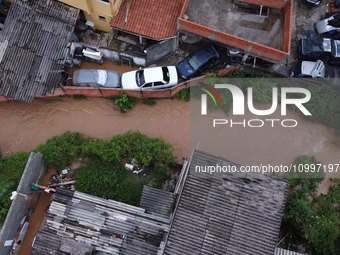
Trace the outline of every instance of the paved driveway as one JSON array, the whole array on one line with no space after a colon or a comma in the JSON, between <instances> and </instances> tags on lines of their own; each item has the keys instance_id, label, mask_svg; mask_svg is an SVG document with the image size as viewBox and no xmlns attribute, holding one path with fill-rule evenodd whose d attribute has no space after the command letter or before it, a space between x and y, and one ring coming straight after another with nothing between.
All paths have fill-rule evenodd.
<instances>
[{"instance_id":1,"label":"paved driveway","mask_svg":"<svg viewBox=\"0 0 340 255\"><path fill-rule=\"evenodd\" d=\"M303 31L309 29L314 29L314 23L320 20L320 16L325 13L329 12L328 3L329 0L323 0L322 4L316 7L311 7L306 5L300 0L295 0L294 2L293 17L292 30L291 51L290 56L288 62L288 67L291 67L293 63L297 60L298 56L298 43L300 38L304 37Z\"/></svg>"}]
</instances>

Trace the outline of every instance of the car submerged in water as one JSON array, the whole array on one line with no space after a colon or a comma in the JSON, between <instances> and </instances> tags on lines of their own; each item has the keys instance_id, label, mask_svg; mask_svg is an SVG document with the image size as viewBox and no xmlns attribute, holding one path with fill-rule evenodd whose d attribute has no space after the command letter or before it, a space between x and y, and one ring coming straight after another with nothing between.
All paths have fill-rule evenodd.
<instances>
[{"instance_id":1,"label":"car submerged in water","mask_svg":"<svg viewBox=\"0 0 340 255\"><path fill-rule=\"evenodd\" d=\"M198 50L182 60L177 64L177 69L182 78L187 79L191 78L199 73L209 69L213 67L218 63L219 63L219 54L213 45L208 45Z\"/></svg>"},{"instance_id":2,"label":"car submerged in water","mask_svg":"<svg viewBox=\"0 0 340 255\"><path fill-rule=\"evenodd\" d=\"M164 89L172 87L178 85L178 76L177 71L175 66L165 66L161 67L157 67L141 69L134 71L129 72L122 74L122 88L125 89Z\"/></svg>"},{"instance_id":3,"label":"car submerged in water","mask_svg":"<svg viewBox=\"0 0 340 255\"><path fill-rule=\"evenodd\" d=\"M72 86L91 87L117 88L120 87L120 76L118 72L110 70L85 69L81 69L74 71L72 78Z\"/></svg>"}]
</instances>

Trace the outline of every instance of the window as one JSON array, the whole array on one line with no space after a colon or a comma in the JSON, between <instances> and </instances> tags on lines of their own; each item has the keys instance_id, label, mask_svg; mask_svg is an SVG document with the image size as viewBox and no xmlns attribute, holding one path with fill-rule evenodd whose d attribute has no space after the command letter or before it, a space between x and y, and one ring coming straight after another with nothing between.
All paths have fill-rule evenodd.
<instances>
[{"instance_id":1,"label":"window","mask_svg":"<svg viewBox=\"0 0 340 255\"><path fill-rule=\"evenodd\" d=\"M106 21L106 18L103 16L98 16L99 18L99 20L104 21Z\"/></svg>"},{"instance_id":2,"label":"window","mask_svg":"<svg viewBox=\"0 0 340 255\"><path fill-rule=\"evenodd\" d=\"M142 87L144 88L148 88L152 87L152 83L147 83Z\"/></svg>"},{"instance_id":3,"label":"window","mask_svg":"<svg viewBox=\"0 0 340 255\"><path fill-rule=\"evenodd\" d=\"M196 70L200 67L201 63L200 61L195 54L192 55L188 57L188 62L193 69Z\"/></svg>"},{"instance_id":4,"label":"window","mask_svg":"<svg viewBox=\"0 0 340 255\"><path fill-rule=\"evenodd\" d=\"M139 88L140 86L141 88L141 85L145 83L144 75L144 71L142 70L138 70L136 73L136 82Z\"/></svg>"},{"instance_id":5,"label":"window","mask_svg":"<svg viewBox=\"0 0 340 255\"><path fill-rule=\"evenodd\" d=\"M164 83L159 81L157 82L156 83L155 81L154 86L160 86L164 85Z\"/></svg>"},{"instance_id":6,"label":"window","mask_svg":"<svg viewBox=\"0 0 340 255\"><path fill-rule=\"evenodd\" d=\"M163 80L167 83L170 81L170 77L168 76L170 76L169 71L167 67L162 67L163 76Z\"/></svg>"},{"instance_id":7,"label":"window","mask_svg":"<svg viewBox=\"0 0 340 255\"><path fill-rule=\"evenodd\" d=\"M96 0L100 2L104 2L109 4L109 0ZM114 1L113 0L113 2L114 2Z\"/></svg>"}]
</instances>

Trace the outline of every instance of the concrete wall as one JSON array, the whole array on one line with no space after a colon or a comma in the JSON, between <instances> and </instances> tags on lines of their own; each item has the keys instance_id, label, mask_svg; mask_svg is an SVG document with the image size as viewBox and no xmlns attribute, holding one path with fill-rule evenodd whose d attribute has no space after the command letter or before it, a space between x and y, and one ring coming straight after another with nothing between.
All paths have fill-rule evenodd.
<instances>
[{"instance_id":1,"label":"concrete wall","mask_svg":"<svg viewBox=\"0 0 340 255\"><path fill-rule=\"evenodd\" d=\"M286 56L287 52L276 49L260 44L256 43L252 43L251 41L226 33L219 31L213 29L184 19L180 19L180 30L186 31L209 39L214 40L223 44L232 46L244 51L248 49L251 44L253 44L250 50L250 54L254 54L259 57L278 62L284 57Z\"/></svg>"},{"instance_id":2,"label":"concrete wall","mask_svg":"<svg viewBox=\"0 0 340 255\"><path fill-rule=\"evenodd\" d=\"M147 64L146 56L137 54L131 52L125 51L118 51L105 48L101 48L98 46L80 42L73 42L71 47L74 48L78 47L89 48L98 51L102 53L104 58L114 61L120 61L120 57L125 57L131 59L136 65L141 66L146 66Z\"/></svg>"},{"instance_id":3,"label":"concrete wall","mask_svg":"<svg viewBox=\"0 0 340 255\"><path fill-rule=\"evenodd\" d=\"M59 0L59 1L69 5L83 10L85 15L86 19L91 21L95 24L93 28L110 33L112 32L110 25L110 19L117 14L122 0L110 0L110 3L98 0ZM101 16L105 18L105 20L98 17Z\"/></svg>"},{"instance_id":4,"label":"concrete wall","mask_svg":"<svg viewBox=\"0 0 340 255\"><path fill-rule=\"evenodd\" d=\"M176 43L177 39L175 38L171 39L170 39L162 41L146 49L147 53L147 65L154 63L159 60L163 57L175 51L177 46Z\"/></svg>"},{"instance_id":5,"label":"concrete wall","mask_svg":"<svg viewBox=\"0 0 340 255\"><path fill-rule=\"evenodd\" d=\"M290 52L291 44L292 25L293 6L293 0L289 0L286 5L284 9L285 11L284 20L284 24L283 43L283 51L288 52Z\"/></svg>"},{"instance_id":6,"label":"concrete wall","mask_svg":"<svg viewBox=\"0 0 340 255\"><path fill-rule=\"evenodd\" d=\"M7 240L12 240L16 238L19 229L20 223L24 216L25 216L26 210L32 197L32 190L30 187L30 183L40 183L43 179L45 170L45 166L41 161L41 156L38 154L31 152L31 153L22 176L17 189L17 192L23 194L30 194L27 200L22 199L18 196L17 198L13 200L5 221L0 233L0 255L8 255L11 251L11 246L4 247L4 242Z\"/></svg>"},{"instance_id":7,"label":"concrete wall","mask_svg":"<svg viewBox=\"0 0 340 255\"><path fill-rule=\"evenodd\" d=\"M281 9L283 8L286 2L285 0L242 0L240 1L235 1L238 2L243 3L247 3L260 6L262 5L263 6L274 8Z\"/></svg>"}]
</instances>

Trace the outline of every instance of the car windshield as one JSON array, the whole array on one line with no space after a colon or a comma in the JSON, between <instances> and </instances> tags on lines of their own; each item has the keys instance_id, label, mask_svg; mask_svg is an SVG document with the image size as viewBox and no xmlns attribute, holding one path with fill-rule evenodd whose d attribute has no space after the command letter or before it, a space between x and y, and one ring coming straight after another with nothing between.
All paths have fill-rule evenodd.
<instances>
[{"instance_id":1,"label":"car windshield","mask_svg":"<svg viewBox=\"0 0 340 255\"><path fill-rule=\"evenodd\" d=\"M332 51L331 49L332 54L336 57L339 57L340 55L340 46L339 48L340 44L339 46L340 42L339 41L331 40L332 42Z\"/></svg>"},{"instance_id":2,"label":"car windshield","mask_svg":"<svg viewBox=\"0 0 340 255\"><path fill-rule=\"evenodd\" d=\"M170 79L170 75L169 70L167 67L162 67L163 79L163 80L165 83L169 83Z\"/></svg>"},{"instance_id":3,"label":"car windshield","mask_svg":"<svg viewBox=\"0 0 340 255\"><path fill-rule=\"evenodd\" d=\"M188 62L193 69L196 70L200 67L201 63L200 61L195 54L192 55L188 57Z\"/></svg>"},{"instance_id":4,"label":"car windshield","mask_svg":"<svg viewBox=\"0 0 340 255\"><path fill-rule=\"evenodd\" d=\"M97 84L101 86L104 86L106 84L107 78L107 72L104 70L98 70Z\"/></svg>"},{"instance_id":5,"label":"car windshield","mask_svg":"<svg viewBox=\"0 0 340 255\"><path fill-rule=\"evenodd\" d=\"M145 82L144 74L144 70L138 70L136 73L136 82L138 87L141 87Z\"/></svg>"}]
</instances>

